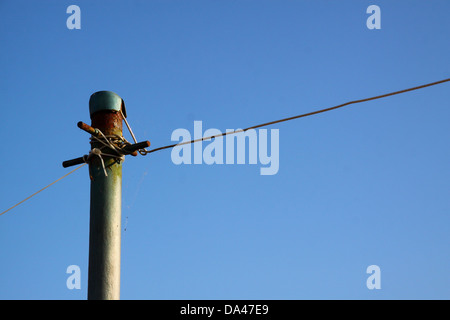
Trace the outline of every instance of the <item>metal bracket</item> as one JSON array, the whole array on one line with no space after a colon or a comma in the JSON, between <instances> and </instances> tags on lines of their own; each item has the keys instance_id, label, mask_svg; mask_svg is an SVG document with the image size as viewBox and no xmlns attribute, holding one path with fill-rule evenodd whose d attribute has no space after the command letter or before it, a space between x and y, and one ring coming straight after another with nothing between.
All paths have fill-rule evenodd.
<instances>
[{"instance_id":1,"label":"metal bracket","mask_svg":"<svg viewBox=\"0 0 450 320\"><path fill-rule=\"evenodd\" d=\"M150 141L144 141L124 146L121 150L123 153L123 155L128 155L137 156L138 154L137 150L144 149L150 146ZM99 138L102 136L99 130L88 125L81 121L76 124L79 128L88 133ZM70 160L64 161L62 164L64 168L88 162L89 155L84 155L84 156Z\"/></svg>"}]
</instances>

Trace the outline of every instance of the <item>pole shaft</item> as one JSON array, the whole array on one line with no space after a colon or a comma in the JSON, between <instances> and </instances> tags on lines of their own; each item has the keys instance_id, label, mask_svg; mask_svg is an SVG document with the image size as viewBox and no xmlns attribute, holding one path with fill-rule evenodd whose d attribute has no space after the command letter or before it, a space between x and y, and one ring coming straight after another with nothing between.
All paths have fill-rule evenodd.
<instances>
[{"instance_id":1,"label":"pole shaft","mask_svg":"<svg viewBox=\"0 0 450 320\"><path fill-rule=\"evenodd\" d=\"M120 296L120 266L121 244L121 199L122 165L111 158L103 158L108 175L105 176L101 160L94 156L90 164L91 188L90 218L89 247L88 300L118 300ZM120 112L109 111L99 111L91 115L92 127L100 130L106 135L117 134L122 136L122 117ZM92 148L101 147L99 143L92 141Z\"/></svg>"}]
</instances>

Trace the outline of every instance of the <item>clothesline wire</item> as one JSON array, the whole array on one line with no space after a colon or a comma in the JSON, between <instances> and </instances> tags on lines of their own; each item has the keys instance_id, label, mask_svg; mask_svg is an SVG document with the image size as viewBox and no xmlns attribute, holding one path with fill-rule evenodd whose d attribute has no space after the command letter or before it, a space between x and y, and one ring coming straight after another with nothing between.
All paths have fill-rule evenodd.
<instances>
[{"instance_id":1,"label":"clothesline wire","mask_svg":"<svg viewBox=\"0 0 450 320\"><path fill-rule=\"evenodd\" d=\"M140 155L144 155L158 151L175 147L180 145L189 144L231 134L235 134L240 132L244 132L251 129L254 129L288 121L330 111L354 104L375 100L412 91L432 86L450 81L450 78L414 87L385 94L380 95L368 98L350 101L339 105L310 112L261 124L256 125L243 129L232 131L228 131L221 134L192 140L157 148L151 150L139 149ZM84 163L48 185L24 199L13 206L0 213L0 216L9 211L43 191L81 168L88 163ZM125 122L130 132L135 143L136 139L127 121Z\"/></svg>"}]
</instances>

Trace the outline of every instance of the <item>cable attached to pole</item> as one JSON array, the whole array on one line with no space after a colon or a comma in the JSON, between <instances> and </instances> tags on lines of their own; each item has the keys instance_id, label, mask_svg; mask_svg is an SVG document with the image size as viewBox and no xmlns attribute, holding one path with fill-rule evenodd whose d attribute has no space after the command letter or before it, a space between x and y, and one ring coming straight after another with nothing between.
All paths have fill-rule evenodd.
<instances>
[{"instance_id":1,"label":"cable attached to pole","mask_svg":"<svg viewBox=\"0 0 450 320\"><path fill-rule=\"evenodd\" d=\"M16 204L8 209L0 213L0 215L2 215L28 200L34 196L48 188L57 182L68 176L76 171L82 167L86 165L86 163L84 163L73 170L69 172L63 176L46 186L28 197L21 201Z\"/></svg>"},{"instance_id":2,"label":"cable attached to pole","mask_svg":"<svg viewBox=\"0 0 450 320\"><path fill-rule=\"evenodd\" d=\"M357 100L350 101L342 104L327 108L318 110L311 112L277 120L245 128L240 130L225 132L221 134L197 139L183 142L153 149L146 151L146 154L166 149L173 148L173 147L208 140L219 137L237 133L244 132L248 130L267 126L279 123L313 115L330 111L350 105L365 102L379 99L408 92L432 86L450 81L450 77L446 79L442 80L418 86L402 90L380 95L368 98Z\"/></svg>"},{"instance_id":3,"label":"cable attached to pole","mask_svg":"<svg viewBox=\"0 0 450 320\"><path fill-rule=\"evenodd\" d=\"M350 101L339 105L302 114L249 127L239 130L227 132L221 134L197 139L180 143L157 148L150 150L145 149L151 145L148 141L137 143L136 139L127 121L125 120L128 129L135 143L131 144L122 137L123 141L123 144L120 149L118 157L120 157L126 154L137 155L137 151L142 155L144 155L158 151L175 147L180 145L189 144L231 134L242 132L279 123L330 111L347 106L360 103L379 99L412 91L444 83L450 81L450 77L446 79L414 87L385 94L380 95L368 98ZM6 210L0 213L2 215L36 195L79 169L85 165L89 157L87 154L86 156L63 162L63 166L67 167L79 164L81 165L55 181L33 194ZM91 127L83 122L79 122L78 127L89 133L98 140L106 140L100 142L109 144L105 146L111 147L111 138L104 135L97 129ZM117 143L115 143L111 149L117 151ZM102 155L114 157L111 154L104 154ZM120 111L124 120L126 116Z\"/></svg>"}]
</instances>

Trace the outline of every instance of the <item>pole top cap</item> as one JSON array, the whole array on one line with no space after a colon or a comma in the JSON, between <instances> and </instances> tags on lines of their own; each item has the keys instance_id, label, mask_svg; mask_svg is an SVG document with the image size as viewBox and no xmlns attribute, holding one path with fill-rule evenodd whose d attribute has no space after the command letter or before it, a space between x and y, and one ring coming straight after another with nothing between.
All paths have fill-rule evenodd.
<instances>
[{"instance_id":1,"label":"pole top cap","mask_svg":"<svg viewBox=\"0 0 450 320\"><path fill-rule=\"evenodd\" d=\"M120 96L113 92L109 91L98 91L91 95L89 102L89 106L90 116L99 111L103 111L108 110L118 112L122 111L125 118L127 117L126 113L125 104L123 100Z\"/></svg>"}]
</instances>

